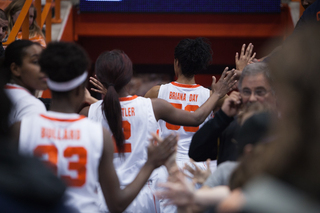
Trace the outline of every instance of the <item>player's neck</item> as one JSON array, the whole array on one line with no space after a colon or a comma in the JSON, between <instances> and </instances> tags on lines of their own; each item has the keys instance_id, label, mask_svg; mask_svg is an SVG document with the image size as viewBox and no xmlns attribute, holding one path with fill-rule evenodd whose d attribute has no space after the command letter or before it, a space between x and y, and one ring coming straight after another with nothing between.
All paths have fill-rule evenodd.
<instances>
[{"instance_id":1,"label":"player's neck","mask_svg":"<svg viewBox=\"0 0 320 213\"><path fill-rule=\"evenodd\" d=\"M73 98L68 97L64 98L60 97L58 98L52 97L52 102L50 106L50 111L52 111L64 113L78 113L80 106L82 102L81 102L78 100L76 100Z\"/></svg>"},{"instance_id":2,"label":"player's neck","mask_svg":"<svg viewBox=\"0 0 320 213\"><path fill-rule=\"evenodd\" d=\"M34 96L35 96L35 90L33 90L29 88L27 88L25 84L20 79L16 78L12 78L10 81L11 84L15 84L20 86L24 88L28 91Z\"/></svg>"},{"instance_id":3,"label":"player's neck","mask_svg":"<svg viewBox=\"0 0 320 213\"><path fill-rule=\"evenodd\" d=\"M125 97L129 96L129 95L128 91L126 87L124 87L118 92L118 96L121 97Z\"/></svg>"},{"instance_id":4,"label":"player's neck","mask_svg":"<svg viewBox=\"0 0 320 213\"><path fill-rule=\"evenodd\" d=\"M77 113L79 109L78 110L79 106L78 107L74 106L71 106L70 103L63 102L55 103L54 99L53 101L52 99L52 103L50 107L50 111L65 113Z\"/></svg>"},{"instance_id":5,"label":"player's neck","mask_svg":"<svg viewBox=\"0 0 320 213\"><path fill-rule=\"evenodd\" d=\"M183 75L179 75L176 81L177 82L183 84L188 84L192 85L190 84L195 84L195 79L194 77L188 78Z\"/></svg>"}]
</instances>

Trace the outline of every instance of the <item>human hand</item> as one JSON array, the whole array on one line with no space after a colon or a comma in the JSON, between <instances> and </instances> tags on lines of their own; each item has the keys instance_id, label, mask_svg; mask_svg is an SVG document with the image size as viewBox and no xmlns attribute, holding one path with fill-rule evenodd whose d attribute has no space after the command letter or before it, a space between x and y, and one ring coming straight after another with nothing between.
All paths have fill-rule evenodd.
<instances>
[{"instance_id":1,"label":"human hand","mask_svg":"<svg viewBox=\"0 0 320 213\"><path fill-rule=\"evenodd\" d=\"M235 79L239 80L242 73L243 72L239 70L235 70L236 78Z\"/></svg>"},{"instance_id":2,"label":"human hand","mask_svg":"<svg viewBox=\"0 0 320 213\"><path fill-rule=\"evenodd\" d=\"M85 88L84 102L90 104L92 104L98 101L98 100L91 96L91 95L87 88Z\"/></svg>"},{"instance_id":3,"label":"human hand","mask_svg":"<svg viewBox=\"0 0 320 213\"><path fill-rule=\"evenodd\" d=\"M93 86L97 87L95 88L91 88L91 90L101 94L105 96L107 92L107 90L103 85L97 78L96 76L94 77L90 77L90 80L89 80L92 85L93 83Z\"/></svg>"},{"instance_id":4,"label":"human hand","mask_svg":"<svg viewBox=\"0 0 320 213\"><path fill-rule=\"evenodd\" d=\"M178 139L178 135L172 134L169 135L163 139L160 138L156 133L152 133L152 137L149 144L148 149L148 158L147 163L149 163L155 167L153 168L156 168L160 166L165 164L168 159L176 152L176 148ZM154 144L155 140L157 145Z\"/></svg>"},{"instance_id":5,"label":"human hand","mask_svg":"<svg viewBox=\"0 0 320 213\"><path fill-rule=\"evenodd\" d=\"M238 112L239 108L241 104L241 97L239 92L235 91L233 91L228 98L226 98L221 108L221 109L227 116L231 117L235 116Z\"/></svg>"},{"instance_id":6,"label":"human hand","mask_svg":"<svg viewBox=\"0 0 320 213\"><path fill-rule=\"evenodd\" d=\"M158 198L161 199L167 199L167 203L164 205L176 205L179 207L185 207L193 204L194 202L194 198L195 188L193 184L187 180L177 167L176 167L169 173L171 174L169 177L167 182L163 183L159 183L158 186L163 188L164 189L155 193ZM174 175L174 177L170 177L170 176Z\"/></svg>"},{"instance_id":7,"label":"human hand","mask_svg":"<svg viewBox=\"0 0 320 213\"><path fill-rule=\"evenodd\" d=\"M236 69L239 70L241 72L247 64L251 63L254 58L255 58L256 54L254 52L252 56L253 48L254 47L251 42L247 47L247 48L245 51L246 44L243 44L241 50L240 57L237 51L235 57Z\"/></svg>"},{"instance_id":8,"label":"human hand","mask_svg":"<svg viewBox=\"0 0 320 213\"><path fill-rule=\"evenodd\" d=\"M223 97L229 92L235 88L237 82L238 81L234 79L236 78L235 70L228 71L228 67L226 67L223 72L218 82L216 84L216 79L213 75L213 81L211 86L213 93L217 93L219 95L219 99Z\"/></svg>"},{"instance_id":9,"label":"human hand","mask_svg":"<svg viewBox=\"0 0 320 213\"><path fill-rule=\"evenodd\" d=\"M187 170L193 176L191 176L185 172L183 172L185 176L186 176L192 179L194 184L195 183L203 184L207 179L211 173L210 168L210 159L207 159L206 163L207 167L207 169L205 170L201 170L195 163L193 159L190 159L191 164L195 167L194 168L189 165L190 164L185 163L183 170Z\"/></svg>"}]
</instances>

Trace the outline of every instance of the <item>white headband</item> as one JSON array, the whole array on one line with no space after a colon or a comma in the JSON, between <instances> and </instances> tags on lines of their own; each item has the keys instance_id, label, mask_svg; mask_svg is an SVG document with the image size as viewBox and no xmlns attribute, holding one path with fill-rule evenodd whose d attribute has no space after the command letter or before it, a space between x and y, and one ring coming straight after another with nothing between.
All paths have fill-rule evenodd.
<instances>
[{"instance_id":1,"label":"white headband","mask_svg":"<svg viewBox=\"0 0 320 213\"><path fill-rule=\"evenodd\" d=\"M65 82L57 82L53 81L48 78L47 80L47 84L49 88L50 89L54 91L60 92L64 92L69 91L75 88L81 84L85 81L88 75L87 71L86 70L83 74L69 81Z\"/></svg>"}]
</instances>

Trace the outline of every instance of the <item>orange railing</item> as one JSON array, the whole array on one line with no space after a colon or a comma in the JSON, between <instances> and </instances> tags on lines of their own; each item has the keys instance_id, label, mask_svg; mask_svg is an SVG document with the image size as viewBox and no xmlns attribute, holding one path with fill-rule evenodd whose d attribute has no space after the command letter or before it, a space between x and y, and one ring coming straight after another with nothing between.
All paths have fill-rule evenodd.
<instances>
[{"instance_id":1,"label":"orange railing","mask_svg":"<svg viewBox=\"0 0 320 213\"><path fill-rule=\"evenodd\" d=\"M60 1L62 0L55 0L55 16L52 20L52 23L61 23L62 21L60 15L61 8L61 4Z\"/></svg>"},{"instance_id":2,"label":"orange railing","mask_svg":"<svg viewBox=\"0 0 320 213\"><path fill-rule=\"evenodd\" d=\"M52 10L51 12L52 4L52 0L46 0L46 5L45 3L42 13L41 10L41 0L34 0L34 5L35 9L37 10L37 14L39 14L36 19L37 24L39 25L42 30L44 24L46 23L46 43L49 43L51 40L51 24L54 23L59 23L61 22L60 13L60 0L55 0L55 14L56 12L55 18L52 19ZM21 28L22 32L22 39L29 39L29 9L33 1L33 0L26 0L24 5L8 37L7 41L2 44L6 46L13 42L15 40L18 33Z\"/></svg>"},{"instance_id":3,"label":"orange railing","mask_svg":"<svg viewBox=\"0 0 320 213\"><path fill-rule=\"evenodd\" d=\"M52 1L50 0L46 0L46 3L41 14L41 18L40 25L39 25L42 30L44 23L46 23L46 43L49 43L51 40L51 22L52 16L51 5ZM35 1L39 1L41 0L37 0Z\"/></svg>"},{"instance_id":4,"label":"orange railing","mask_svg":"<svg viewBox=\"0 0 320 213\"><path fill-rule=\"evenodd\" d=\"M3 45L6 46L13 42L15 39L21 27L22 29L22 39L29 39L29 9L32 3L32 0L26 0L26 1L10 33L7 40Z\"/></svg>"}]
</instances>

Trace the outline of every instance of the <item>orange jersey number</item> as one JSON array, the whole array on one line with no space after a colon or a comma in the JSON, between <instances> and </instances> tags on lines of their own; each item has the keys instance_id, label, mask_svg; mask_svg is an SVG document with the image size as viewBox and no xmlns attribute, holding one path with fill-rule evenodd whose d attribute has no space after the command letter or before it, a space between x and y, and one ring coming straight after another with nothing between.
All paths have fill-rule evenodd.
<instances>
[{"instance_id":1,"label":"orange jersey number","mask_svg":"<svg viewBox=\"0 0 320 213\"><path fill-rule=\"evenodd\" d=\"M199 107L198 105L188 105L183 109L190 112L192 112L196 111ZM183 129L187 132L196 132L199 128L199 126L195 127L185 126L183 126ZM171 124L167 123L166 124L167 129L172 130L179 130L181 126ZM171 104L171 105L178 109L182 109L182 104L172 103Z\"/></svg>"},{"instance_id":2,"label":"orange jersey number","mask_svg":"<svg viewBox=\"0 0 320 213\"><path fill-rule=\"evenodd\" d=\"M128 140L131 136L131 123L130 125L129 121L123 120L122 122L122 126L125 140ZM131 151L131 143L125 143L124 146L124 153L131 153L132 149ZM113 137L114 145L114 153L119 153L119 152L117 148Z\"/></svg>"},{"instance_id":3,"label":"orange jersey number","mask_svg":"<svg viewBox=\"0 0 320 213\"><path fill-rule=\"evenodd\" d=\"M78 174L76 178L73 178L69 176L65 175L61 175L61 179L62 178L67 182L69 186L78 187L80 187L84 185L86 181L86 172L87 156L87 152L85 148L81 147L67 147L64 151L63 156L66 158L70 158L75 155L79 156L78 157L78 161L74 162L69 162L68 167L69 170L73 170L77 171ZM58 152L57 148L53 145L40 145L35 148L34 153L35 156L42 157L47 154L48 158L48 159L44 161L45 163L54 169L55 174L57 174Z\"/></svg>"},{"instance_id":4,"label":"orange jersey number","mask_svg":"<svg viewBox=\"0 0 320 213\"><path fill-rule=\"evenodd\" d=\"M55 175L57 175L57 170L58 156L58 152L57 148L53 145L38 145L34 150L34 155L40 158L45 155L49 156L46 158L49 160L43 160L44 164L51 168Z\"/></svg>"}]
</instances>

